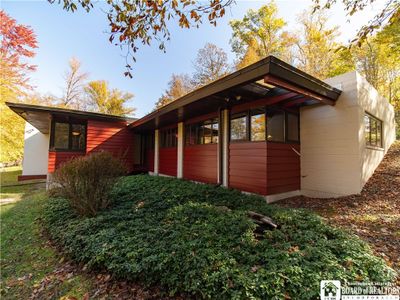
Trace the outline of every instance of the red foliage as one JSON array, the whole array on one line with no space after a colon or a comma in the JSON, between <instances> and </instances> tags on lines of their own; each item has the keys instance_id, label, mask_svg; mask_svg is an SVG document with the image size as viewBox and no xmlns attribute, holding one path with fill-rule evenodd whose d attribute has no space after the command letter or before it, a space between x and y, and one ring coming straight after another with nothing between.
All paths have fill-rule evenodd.
<instances>
[{"instance_id":1,"label":"red foliage","mask_svg":"<svg viewBox=\"0 0 400 300\"><path fill-rule=\"evenodd\" d=\"M1 64L3 75L9 78L12 83L22 85L28 88L27 83L26 72L32 71L36 69L35 65L28 64L24 59L33 57L35 53L33 49L37 48L37 41L36 36L31 28L31 27L25 25L17 24L16 20L12 18L2 10L0 10L0 34L1 38L0 53Z\"/></svg>"}]
</instances>

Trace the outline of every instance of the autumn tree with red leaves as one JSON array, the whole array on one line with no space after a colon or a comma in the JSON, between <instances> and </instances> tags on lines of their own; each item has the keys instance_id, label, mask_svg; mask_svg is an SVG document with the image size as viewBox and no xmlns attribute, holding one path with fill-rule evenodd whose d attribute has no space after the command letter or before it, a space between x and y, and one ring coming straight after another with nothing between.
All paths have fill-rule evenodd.
<instances>
[{"instance_id":1,"label":"autumn tree with red leaves","mask_svg":"<svg viewBox=\"0 0 400 300\"><path fill-rule=\"evenodd\" d=\"M2 78L0 83L2 87L15 91L21 92L23 88L29 88L27 73L36 69L36 66L30 64L25 60L28 58L32 58L35 54L34 49L37 48L37 43L36 36L31 28L27 26L19 24L2 10L0 12L0 33L2 40L1 39L0 53Z\"/></svg>"},{"instance_id":2,"label":"autumn tree with red leaves","mask_svg":"<svg viewBox=\"0 0 400 300\"><path fill-rule=\"evenodd\" d=\"M2 10L0 10L0 35L1 39L0 52L0 99L1 125L0 162L5 163L18 161L22 158L23 148L24 121L9 109L5 104L6 101L18 101L25 94L27 90L32 88L29 82L28 74L36 69L35 65L30 64L28 60L35 55L34 49L37 48L37 43L36 36L31 28L25 25L17 24L16 20L12 18Z\"/></svg>"}]
</instances>

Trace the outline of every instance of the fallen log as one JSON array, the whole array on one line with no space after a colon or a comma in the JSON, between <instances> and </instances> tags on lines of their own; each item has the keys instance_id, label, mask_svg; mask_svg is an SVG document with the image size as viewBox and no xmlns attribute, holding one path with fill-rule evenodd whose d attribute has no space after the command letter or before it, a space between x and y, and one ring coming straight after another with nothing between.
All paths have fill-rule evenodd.
<instances>
[{"instance_id":1,"label":"fallen log","mask_svg":"<svg viewBox=\"0 0 400 300\"><path fill-rule=\"evenodd\" d=\"M252 211L248 211L248 216L254 220L256 222L254 223L260 224L260 222L263 224L267 225L275 229L276 228L279 226L269 217Z\"/></svg>"}]
</instances>

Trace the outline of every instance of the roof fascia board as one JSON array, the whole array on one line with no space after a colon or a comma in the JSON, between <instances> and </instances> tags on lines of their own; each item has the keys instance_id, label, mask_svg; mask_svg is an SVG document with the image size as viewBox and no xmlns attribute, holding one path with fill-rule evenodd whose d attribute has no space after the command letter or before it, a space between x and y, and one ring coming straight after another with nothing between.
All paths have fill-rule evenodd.
<instances>
[{"instance_id":1,"label":"roof fascia board","mask_svg":"<svg viewBox=\"0 0 400 300\"><path fill-rule=\"evenodd\" d=\"M6 102L6 104L9 108L13 110L15 109L19 110L39 112L48 113L52 115L56 114L59 115L72 116L76 116L89 119L99 119L111 121L123 121L132 122L138 119L134 118L124 117L119 116L90 112L81 111L77 110L73 110L55 107L51 107L20 103Z\"/></svg>"}]
</instances>

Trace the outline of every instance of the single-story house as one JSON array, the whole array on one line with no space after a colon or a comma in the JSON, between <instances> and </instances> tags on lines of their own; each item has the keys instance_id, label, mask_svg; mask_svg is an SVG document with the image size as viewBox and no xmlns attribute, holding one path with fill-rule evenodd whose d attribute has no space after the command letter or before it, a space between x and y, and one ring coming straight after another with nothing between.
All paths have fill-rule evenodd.
<instances>
[{"instance_id":1,"label":"single-story house","mask_svg":"<svg viewBox=\"0 0 400 300\"><path fill-rule=\"evenodd\" d=\"M131 171L170 176L206 183L216 184L266 196L268 202L300 194L312 197L336 197L359 193L376 168L395 139L394 107L355 71L322 81L274 57L270 56L202 87L139 119L134 119L89 112L16 103L6 103L9 107L27 121L22 179L42 177L48 179L60 164L74 157L102 150L110 151L123 158Z\"/></svg>"}]
</instances>

